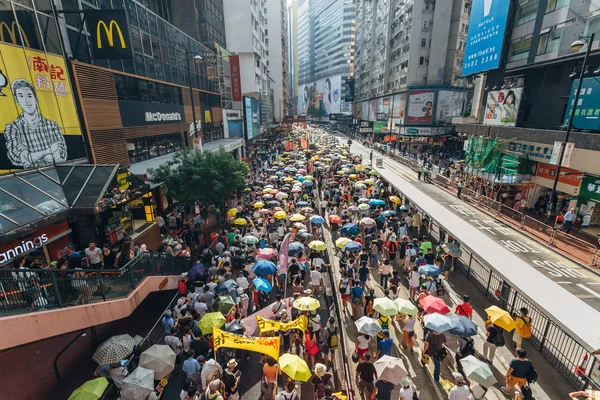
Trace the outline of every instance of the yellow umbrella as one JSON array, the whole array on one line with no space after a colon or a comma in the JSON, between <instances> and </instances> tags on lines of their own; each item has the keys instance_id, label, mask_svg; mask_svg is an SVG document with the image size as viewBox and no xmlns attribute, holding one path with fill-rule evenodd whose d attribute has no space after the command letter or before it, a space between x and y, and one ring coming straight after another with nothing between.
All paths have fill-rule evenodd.
<instances>
[{"instance_id":1,"label":"yellow umbrella","mask_svg":"<svg viewBox=\"0 0 600 400\"><path fill-rule=\"evenodd\" d=\"M259 202L254 203L254 208L258 209L264 207L265 205L264 203L259 201Z\"/></svg>"},{"instance_id":2,"label":"yellow umbrella","mask_svg":"<svg viewBox=\"0 0 600 400\"><path fill-rule=\"evenodd\" d=\"M287 217L287 213L284 211L277 211L274 215L275 218L281 220L279 219L283 219Z\"/></svg>"},{"instance_id":3,"label":"yellow umbrella","mask_svg":"<svg viewBox=\"0 0 600 400\"><path fill-rule=\"evenodd\" d=\"M490 320L493 324L498 326L509 332L516 328L515 322L511 316L507 311L500 308L496 306L491 306L485 310Z\"/></svg>"},{"instance_id":4,"label":"yellow umbrella","mask_svg":"<svg viewBox=\"0 0 600 400\"><path fill-rule=\"evenodd\" d=\"M267 193L272 189L268 188L264 188L262 191L263 194Z\"/></svg>"},{"instance_id":5,"label":"yellow umbrella","mask_svg":"<svg viewBox=\"0 0 600 400\"><path fill-rule=\"evenodd\" d=\"M290 221L296 222L301 221L306 219L306 217L300 214L294 214L290 217Z\"/></svg>"},{"instance_id":6,"label":"yellow umbrella","mask_svg":"<svg viewBox=\"0 0 600 400\"><path fill-rule=\"evenodd\" d=\"M372 185L374 184L374 180L370 178L369 179L365 179L364 182L365 184Z\"/></svg>"},{"instance_id":7,"label":"yellow umbrella","mask_svg":"<svg viewBox=\"0 0 600 400\"><path fill-rule=\"evenodd\" d=\"M301 311L312 311L316 310L320 307L320 303L317 299L310 297L301 297L293 302L293 308L295 308Z\"/></svg>"},{"instance_id":8,"label":"yellow umbrella","mask_svg":"<svg viewBox=\"0 0 600 400\"><path fill-rule=\"evenodd\" d=\"M355 174L350 174L349 177L351 179L357 179L357 175Z\"/></svg>"},{"instance_id":9,"label":"yellow umbrella","mask_svg":"<svg viewBox=\"0 0 600 400\"><path fill-rule=\"evenodd\" d=\"M284 182L293 182L294 180L294 179L290 177L286 177L285 179L284 177Z\"/></svg>"},{"instance_id":10,"label":"yellow umbrella","mask_svg":"<svg viewBox=\"0 0 600 400\"><path fill-rule=\"evenodd\" d=\"M389 201L395 204L401 204L401 200L396 196L390 196L389 199Z\"/></svg>"},{"instance_id":11,"label":"yellow umbrella","mask_svg":"<svg viewBox=\"0 0 600 400\"><path fill-rule=\"evenodd\" d=\"M343 249L346 244L352 241L352 240L346 237L339 237L341 238L337 239L335 243L336 247Z\"/></svg>"},{"instance_id":12,"label":"yellow umbrella","mask_svg":"<svg viewBox=\"0 0 600 400\"><path fill-rule=\"evenodd\" d=\"M324 242L316 240L309 242L309 248L313 249L311 250L321 251L326 250L327 246Z\"/></svg>"},{"instance_id":13,"label":"yellow umbrella","mask_svg":"<svg viewBox=\"0 0 600 400\"><path fill-rule=\"evenodd\" d=\"M311 175L305 175L304 178L306 180L313 180L313 176Z\"/></svg>"},{"instance_id":14,"label":"yellow umbrella","mask_svg":"<svg viewBox=\"0 0 600 400\"><path fill-rule=\"evenodd\" d=\"M225 318L221 312L211 312L213 313L208 313L203 316L197 323L198 327L203 334L211 334L213 331L213 326L220 328L224 326L226 322Z\"/></svg>"},{"instance_id":15,"label":"yellow umbrella","mask_svg":"<svg viewBox=\"0 0 600 400\"><path fill-rule=\"evenodd\" d=\"M237 215L238 211L238 209L237 208L233 208L229 210L228 209L227 216L229 217L233 217Z\"/></svg>"},{"instance_id":16,"label":"yellow umbrella","mask_svg":"<svg viewBox=\"0 0 600 400\"><path fill-rule=\"evenodd\" d=\"M234 220L234 224L237 225L238 225L242 226L247 224L247 221L243 218L238 218Z\"/></svg>"},{"instance_id":17,"label":"yellow umbrella","mask_svg":"<svg viewBox=\"0 0 600 400\"><path fill-rule=\"evenodd\" d=\"M336 173L339 175L343 175L346 173L343 171L337 171Z\"/></svg>"},{"instance_id":18,"label":"yellow umbrella","mask_svg":"<svg viewBox=\"0 0 600 400\"><path fill-rule=\"evenodd\" d=\"M280 367L282 371L288 375L292 380L296 380L306 382L311 378L312 374L310 369L304 360L300 358L294 354L286 353L281 355L278 361Z\"/></svg>"}]
</instances>

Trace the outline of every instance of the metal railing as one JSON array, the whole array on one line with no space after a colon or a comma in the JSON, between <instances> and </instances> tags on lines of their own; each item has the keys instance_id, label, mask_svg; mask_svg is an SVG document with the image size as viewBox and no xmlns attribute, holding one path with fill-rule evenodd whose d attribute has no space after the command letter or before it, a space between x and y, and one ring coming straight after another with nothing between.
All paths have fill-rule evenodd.
<instances>
[{"instance_id":1,"label":"metal railing","mask_svg":"<svg viewBox=\"0 0 600 400\"><path fill-rule=\"evenodd\" d=\"M191 264L190 259L179 257L170 257L163 253L155 253L145 252L140 254L119 269L61 269L0 269L0 316L30 312L42 309L62 308L74 305L110 300L125 297L134 290L145 277L156 275L176 275L189 271Z\"/></svg>"}]
</instances>

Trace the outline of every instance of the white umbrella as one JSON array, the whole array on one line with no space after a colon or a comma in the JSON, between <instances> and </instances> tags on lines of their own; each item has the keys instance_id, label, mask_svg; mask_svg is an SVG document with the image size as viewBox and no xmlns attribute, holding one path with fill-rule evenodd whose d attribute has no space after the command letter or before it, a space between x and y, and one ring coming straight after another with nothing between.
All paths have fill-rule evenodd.
<instances>
[{"instance_id":1,"label":"white umbrella","mask_svg":"<svg viewBox=\"0 0 600 400\"><path fill-rule=\"evenodd\" d=\"M131 374L124 379L122 388L121 397L122 400L146 400L147 398L154 389L154 371L138 366Z\"/></svg>"},{"instance_id":2,"label":"white umbrella","mask_svg":"<svg viewBox=\"0 0 600 400\"><path fill-rule=\"evenodd\" d=\"M364 316L354 322L357 328L359 333L366 334L372 337L383 330L376 320L367 316Z\"/></svg>"},{"instance_id":3,"label":"white umbrella","mask_svg":"<svg viewBox=\"0 0 600 400\"><path fill-rule=\"evenodd\" d=\"M387 381L395 385L398 385L403 377L408 376L408 372L402 360L398 358L392 357L384 354L381 358L374 362L374 366L377 372L378 379Z\"/></svg>"},{"instance_id":4,"label":"white umbrella","mask_svg":"<svg viewBox=\"0 0 600 400\"><path fill-rule=\"evenodd\" d=\"M365 217L360 220L360 226L370 228L376 226L376 221L371 218Z\"/></svg>"},{"instance_id":5,"label":"white umbrella","mask_svg":"<svg viewBox=\"0 0 600 400\"><path fill-rule=\"evenodd\" d=\"M93 360L100 365L107 364L116 363L130 355L133 351L135 344L134 338L127 334L117 335L110 338L98 346L93 356Z\"/></svg>"},{"instance_id":6,"label":"white umbrella","mask_svg":"<svg viewBox=\"0 0 600 400\"><path fill-rule=\"evenodd\" d=\"M174 368L176 355L168 345L154 345L141 354L139 365L154 371L154 379L158 380L162 379L170 373Z\"/></svg>"},{"instance_id":7,"label":"white umbrella","mask_svg":"<svg viewBox=\"0 0 600 400\"><path fill-rule=\"evenodd\" d=\"M464 358L459 361L467 378L472 381L476 382L485 387L490 387L494 385L497 381L493 373L488 364L479 360L471 355Z\"/></svg>"}]
</instances>

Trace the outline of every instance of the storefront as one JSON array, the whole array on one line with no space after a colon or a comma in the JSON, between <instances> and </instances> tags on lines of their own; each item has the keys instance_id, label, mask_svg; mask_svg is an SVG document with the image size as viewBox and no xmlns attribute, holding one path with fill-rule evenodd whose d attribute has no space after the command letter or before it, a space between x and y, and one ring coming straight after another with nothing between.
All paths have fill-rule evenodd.
<instances>
[{"instance_id":1,"label":"storefront","mask_svg":"<svg viewBox=\"0 0 600 400\"><path fill-rule=\"evenodd\" d=\"M582 227L596 227L600 226L600 207L598 207L598 203L600 203L600 177L586 176L582 181L577 205Z\"/></svg>"},{"instance_id":2,"label":"storefront","mask_svg":"<svg viewBox=\"0 0 600 400\"><path fill-rule=\"evenodd\" d=\"M557 189L558 195L557 210L566 210L577 206L577 198L580 194L580 188L583 177L583 173L579 171L563 167L558 180ZM542 163L538 163L536 173L533 179L535 186L527 192L527 200L529 207L533 207L534 203L543 196L551 197L554 182L557 172L557 167L553 165Z\"/></svg>"}]
</instances>

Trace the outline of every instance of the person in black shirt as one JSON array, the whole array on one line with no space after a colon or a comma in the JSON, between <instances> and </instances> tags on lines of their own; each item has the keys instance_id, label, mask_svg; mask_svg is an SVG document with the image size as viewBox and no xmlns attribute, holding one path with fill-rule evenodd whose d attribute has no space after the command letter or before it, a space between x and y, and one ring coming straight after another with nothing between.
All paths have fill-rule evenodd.
<instances>
[{"instance_id":1,"label":"person in black shirt","mask_svg":"<svg viewBox=\"0 0 600 400\"><path fill-rule=\"evenodd\" d=\"M356 369L356 382L360 392L364 399L365 398L370 399L372 394L374 390L374 382L377 378L377 373L374 366L371 362L371 354L368 352L364 354L364 361L360 361Z\"/></svg>"},{"instance_id":2,"label":"person in black shirt","mask_svg":"<svg viewBox=\"0 0 600 400\"><path fill-rule=\"evenodd\" d=\"M291 263L288 268L288 276L290 277L290 281L297 275L299 274L300 270L300 268L296 258L292 258Z\"/></svg>"},{"instance_id":3,"label":"person in black shirt","mask_svg":"<svg viewBox=\"0 0 600 400\"><path fill-rule=\"evenodd\" d=\"M71 269L82 268L82 264L83 260L81 256L78 252L73 251L73 247L72 245L68 245L64 247L64 257L67 261L68 267L66 268Z\"/></svg>"},{"instance_id":4,"label":"person in black shirt","mask_svg":"<svg viewBox=\"0 0 600 400\"><path fill-rule=\"evenodd\" d=\"M432 250L432 248L428 248L427 250L427 254L425 254L423 258L425 259L426 264L434 265L435 259L435 255Z\"/></svg>"}]
</instances>

